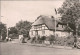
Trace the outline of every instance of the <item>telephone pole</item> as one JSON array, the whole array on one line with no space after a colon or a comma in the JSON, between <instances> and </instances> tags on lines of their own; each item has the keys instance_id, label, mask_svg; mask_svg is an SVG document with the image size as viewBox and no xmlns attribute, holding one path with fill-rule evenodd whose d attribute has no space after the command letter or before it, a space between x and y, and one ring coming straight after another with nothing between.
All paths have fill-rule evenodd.
<instances>
[{"instance_id":1,"label":"telephone pole","mask_svg":"<svg viewBox=\"0 0 80 55\"><path fill-rule=\"evenodd\" d=\"M55 10L55 15L56 13L55 18L55 38L56 36L56 24L57 12L56 7Z\"/></svg>"}]
</instances>

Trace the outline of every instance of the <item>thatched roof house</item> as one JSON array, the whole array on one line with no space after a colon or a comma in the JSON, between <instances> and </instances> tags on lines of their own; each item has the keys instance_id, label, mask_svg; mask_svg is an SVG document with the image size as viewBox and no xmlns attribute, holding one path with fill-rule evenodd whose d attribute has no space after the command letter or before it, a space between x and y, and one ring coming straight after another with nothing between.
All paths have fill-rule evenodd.
<instances>
[{"instance_id":1,"label":"thatched roof house","mask_svg":"<svg viewBox=\"0 0 80 55\"><path fill-rule=\"evenodd\" d=\"M59 19L58 21L57 19L55 23L55 19L53 16L49 17L48 16L40 15L35 21L34 23L33 21L32 27L30 31L30 35L32 36L33 35L54 35L55 31L56 28L56 33L57 35L60 34L59 36L61 36L61 33L66 33L67 35L66 36L71 33L69 32L68 32L66 28L68 28L67 25L68 24L62 23ZM69 34L67 34L67 33L68 33ZM65 37L65 34L64 35Z\"/></svg>"}]
</instances>

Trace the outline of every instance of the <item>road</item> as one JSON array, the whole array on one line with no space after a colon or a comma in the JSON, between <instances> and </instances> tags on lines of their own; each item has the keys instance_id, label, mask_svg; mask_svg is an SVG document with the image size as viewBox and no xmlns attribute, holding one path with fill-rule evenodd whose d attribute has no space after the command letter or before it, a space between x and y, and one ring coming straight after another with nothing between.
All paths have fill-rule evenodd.
<instances>
[{"instance_id":1,"label":"road","mask_svg":"<svg viewBox=\"0 0 80 55\"><path fill-rule=\"evenodd\" d=\"M0 43L0 55L80 55L80 50L78 49L70 49L72 50L66 49L62 49L54 48L42 47L32 46L27 44L13 43Z\"/></svg>"}]
</instances>

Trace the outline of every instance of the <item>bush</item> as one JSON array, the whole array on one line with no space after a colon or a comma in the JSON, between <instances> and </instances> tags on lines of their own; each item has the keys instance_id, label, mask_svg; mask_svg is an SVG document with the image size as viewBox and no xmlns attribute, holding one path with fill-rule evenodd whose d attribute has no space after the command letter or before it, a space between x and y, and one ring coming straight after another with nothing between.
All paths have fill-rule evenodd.
<instances>
[{"instance_id":1,"label":"bush","mask_svg":"<svg viewBox=\"0 0 80 55\"><path fill-rule=\"evenodd\" d=\"M44 43L45 39L46 41L46 36L41 36L40 41L40 43Z\"/></svg>"},{"instance_id":2,"label":"bush","mask_svg":"<svg viewBox=\"0 0 80 55\"><path fill-rule=\"evenodd\" d=\"M39 39L43 41L46 40L46 36L43 36Z\"/></svg>"},{"instance_id":3,"label":"bush","mask_svg":"<svg viewBox=\"0 0 80 55\"><path fill-rule=\"evenodd\" d=\"M32 38L31 43L35 43L33 42L38 43L43 43L46 38L46 36L41 36L41 38L39 34L38 36L31 38L31 40Z\"/></svg>"},{"instance_id":4,"label":"bush","mask_svg":"<svg viewBox=\"0 0 80 55\"><path fill-rule=\"evenodd\" d=\"M72 46L74 42L74 38L71 34L71 36L65 37L55 37L55 44L63 46L67 45L65 46Z\"/></svg>"},{"instance_id":5,"label":"bush","mask_svg":"<svg viewBox=\"0 0 80 55\"><path fill-rule=\"evenodd\" d=\"M55 36L54 35L50 35L49 38L50 44L54 43L55 39Z\"/></svg>"},{"instance_id":6,"label":"bush","mask_svg":"<svg viewBox=\"0 0 80 55\"><path fill-rule=\"evenodd\" d=\"M49 37L49 41L54 41L55 40L55 36L54 35L50 35Z\"/></svg>"},{"instance_id":7,"label":"bush","mask_svg":"<svg viewBox=\"0 0 80 55\"><path fill-rule=\"evenodd\" d=\"M9 34L9 37L12 39L18 39L18 34L12 33L14 34Z\"/></svg>"},{"instance_id":8,"label":"bush","mask_svg":"<svg viewBox=\"0 0 80 55\"><path fill-rule=\"evenodd\" d=\"M31 39L31 43L34 43L36 41L36 37L34 37Z\"/></svg>"},{"instance_id":9,"label":"bush","mask_svg":"<svg viewBox=\"0 0 80 55\"><path fill-rule=\"evenodd\" d=\"M38 43L42 42L40 40L40 35L38 35L37 38L36 42Z\"/></svg>"},{"instance_id":10,"label":"bush","mask_svg":"<svg viewBox=\"0 0 80 55\"><path fill-rule=\"evenodd\" d=\"M67 39L67 45L70 46L74 44L74 36L68 36Z\"/></svg>"},{"instance_id":11,"label":"bush","mask_svg":"<svg viewBox=\"0 0 80 55\"><path fill-rule=\"evenodd\" d=\"M65 45L66 39L65 37L55 37L55 44L63 46L61 45Z\"/></svg>"}]
</instances>

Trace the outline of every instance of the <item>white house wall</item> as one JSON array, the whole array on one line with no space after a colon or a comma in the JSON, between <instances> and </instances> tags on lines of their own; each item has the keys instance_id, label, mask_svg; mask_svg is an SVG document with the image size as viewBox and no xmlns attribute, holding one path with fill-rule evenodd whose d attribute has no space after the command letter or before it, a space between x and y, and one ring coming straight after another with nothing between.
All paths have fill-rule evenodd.
<instances>
[{"instance_id":1,"label":"white house wall","mask_svg":"<svg viewBox=\"0 0 80 55\"><path fill-rule=\"evenodd\" d=\"M66 37L70 35L70 33L68 32L56 31L56 36L61 37Z\"/></svg>"},{"instance_id":2,"label":"white house wall","mask_svg":"<svg viewBox=\"0 0 80 55\"><path fill-rule=\"evenodd\" d=\"M29 33L30 37L34 37L35 35L35 31L33 31L31 30ZM31 32L32 32L34 33L32 34Z\"/></svg>"},{"instance_id":3,"label":"white house wall","mask_svg":"<svg viewBox=\"0 0 80 55\"><path fill-rule=\"evenodd\" d=\"M42 31L38 31L38 35L42 36Z\"/></svg>"},{"instance_id":4,"label":"white house wall","mask_svg":"<svg viewBox=\"0 0 80 55\"><path fill-rule=\"evenodd\" d=\"M53 35L53 31L47 30L45 30L45 36L48 35L46 36Z\"/></svg>"},{"instance_id":5,"label":"white house wall","mask_svg":"<svg viewBox=\"0 0 80 55\"><path fill-rule=\"evenodd\" d=\"M31 37L35 36L35 30L38 30L38 35L42 36L45 35L45 36L54 35L55 33L54 31L48 30L49 29L45 26L47 25L40 25L35 27L39 27L40 28L35 29L33 25L32 27L29 34L30 34ZM56 35L56 36L61 37L66 37L70 35L70 33L65 31L64 32L60 31L56 31ZM46 31L45 32L43 35L42 30ZM33 30L33 36L31 33ZM40 26L41 26L42 27L40 27ZM45 28L44 29L44 27L45 27Z\"/></svg>"},{"instance_id":6,"label":"white house wall","mask_svg":"<svg viewBox=\"0 0 80 55\"><path fill-rule=\"evenodd\" d=\"M35 29L33 25L32 28L31 28L29 33L30 37L36 36L35 35L35 30L38 30L38 35L42 36L45 35L45 36L48 35L46 36L53 35L53 31L47 30L49 29L45 26L47 25L42 25L38 26L35 27L40 27L41 26L42 27L40 28ZM44 34L42 33L43 29L45 33ZM33 31L33 35L32 33Z\"/></svg>"}]
</instances>

